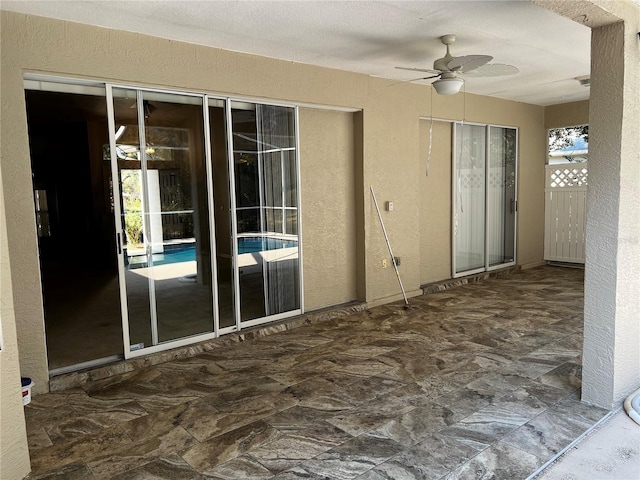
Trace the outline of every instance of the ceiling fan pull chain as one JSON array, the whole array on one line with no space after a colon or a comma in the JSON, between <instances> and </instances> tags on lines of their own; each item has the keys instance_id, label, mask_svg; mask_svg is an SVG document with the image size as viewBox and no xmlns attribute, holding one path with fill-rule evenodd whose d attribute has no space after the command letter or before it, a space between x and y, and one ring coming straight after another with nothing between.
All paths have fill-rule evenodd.
<instances>
[{"instance_id":1,"label":"ceiling fan pull chain","mask_svg":"<svg viewBox=\"0 0 640 480\"><path fill-rule=\"evenodd\" d=\"M466 86L467 85L463 84L463 126L466 119Z\"/></svg>"},{"instance_id":2,"label":"ceiling fan pull chain","mask_svg":"<svg viewBox=\"0 0 640 480\"><path fill-rule=\"evenodd\" d=\"M429 176L429 172L431 160L432 146L433 119L433 92L431 89L430 94L430 100L431 104L430 117L429 140L428 156L427 160L426 173L427 178Z\"/></svg>"}]
</instances>

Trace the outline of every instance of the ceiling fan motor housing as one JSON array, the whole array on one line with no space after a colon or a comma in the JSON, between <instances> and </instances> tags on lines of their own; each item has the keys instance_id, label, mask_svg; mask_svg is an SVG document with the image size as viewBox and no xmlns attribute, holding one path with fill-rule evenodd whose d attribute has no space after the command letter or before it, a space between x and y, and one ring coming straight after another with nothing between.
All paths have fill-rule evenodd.
<instances>
[{"instance_id":1,"label":"ceiling fan motor housing","mask_svg":"<svg viewBox=\"0 0 640 480\"><path fill-rule=\"evenodd\" d=\"M463 84L464 86L464 80L458 75L483 76L493 76L510 75L518 73L518 69L510 65L496 64L488 64L494 57L487 55L467 55L456 57L452 56L450 52L450 47L456 40L456 35L452 34L448 34L440 37L440 41L446 48L446 52L445 56L436 60L433 65L433 70L428 69L397 67L396 68L404 70L409 70L429 73L430 76L418 78L410 81L425 80L440 77L432 83L433 86L439 95L451 95L459 92Z\"/></svg>"},{"instance_id":2,"label":"ceiling fan motor housing","mask_svg":"<svg viewBox=\"0 0 640 480\"><path fill-rule=\"evenodd\" d=\"M446 52L445 56L441 58L436 60L433 65L434 70L445 71L450 71L447 65L454 57L450 53L449 46L454 43L456 39L456 35L452 34L448 34L440 37L441 42L446 46Z\"/></svg>"},{"instance_id":3,"label":"ceiling fan motor housing","mask_svg":"<svg viewBox=\"0 0 640 480\"><path fill-rule=\"evenodd\" d=\"M449 71L447 64L454 58L448 51L447 54L443 57L434 61L433 68L435 70L445 72Z\"/></svg>"}]
</instances>

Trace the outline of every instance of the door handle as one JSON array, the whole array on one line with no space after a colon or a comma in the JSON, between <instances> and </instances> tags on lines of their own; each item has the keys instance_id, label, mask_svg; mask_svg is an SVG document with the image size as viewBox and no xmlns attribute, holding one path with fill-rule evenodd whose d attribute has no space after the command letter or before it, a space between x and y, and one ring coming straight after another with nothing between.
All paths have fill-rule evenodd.
<instances>
[{"instance_id":1,"label":"door handle","mask_svg":"<svg viewBox=\"0 0 640 480\"><path fill-rule=\"evenodd\" d=\"M122 254L122 247L121 234L119 233L117 233L117 250L119 255Z\"/></svg>"},{"instance_id":2,"label":"door handle","mask_svg":"<svg viewBox=\"0 0 640 480\"><path fill-rule=\"evenodd\" d=\"M516 212L517 212L517 201L513 199L511 199L510 202L510 213L512 214Z\"/></svg>"}]
</instances>

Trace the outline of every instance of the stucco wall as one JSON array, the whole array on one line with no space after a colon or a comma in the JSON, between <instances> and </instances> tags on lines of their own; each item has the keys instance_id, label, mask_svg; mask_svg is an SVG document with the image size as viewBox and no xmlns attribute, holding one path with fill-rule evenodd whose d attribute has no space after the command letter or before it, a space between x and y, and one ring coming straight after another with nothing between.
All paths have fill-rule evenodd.
<instances>
[{"instance_id":1,"label":"stucco wall","mask_svg":"<svg viewBox=\"0 0 640 480\"><path fill-rule=\"evenodd\" d=\"M24 412L21 399L20 366L18 358L18 347L15 326L15 318L10 277L11 273L11 268L7 244L6 228L2 183L0 182L0 433L0 479L21 479L29 472L29 457L26 434ZM0 180L3 176L0 170Z\"/></svg>"},{"instance_id":2,"label":"stucco wall","mask_svg":"<svg viewBox=\"0 0 640 480\"><path fill-rule=\"evenodd\" d=\"M430 204L440 203L439 220L435 228L424 208L431 180L425 178L425 159L420 154L420 118L432 114L436 117L518 127L520 135L519 156L519 194L518 261L523 264L541 262L543 249L543 170L545 154L542 107L465 94L431 99L430 86L409 84L390 86L387 80L149 37L2 11L2 119L2 144L3 179L7 194L7 227L9 252L15 267L12 271L18 339L23 370L36 378L38 392L46 389L47 371L24 96L22 80L25 71L126 83L267 99L338 106L362 111L354 114L302 110L303 232L307 244L318 231L326 237L355 221L354 230L341 239L351 250L355 234L356 265L330 258L335 248L327 241L305 248L305 290L308 296L306 309L341 303L354 297L352 269L356 270L356 298L375 304L401 296L393 268L383 269L381 259L389 257L368 187L373 186L381 206L386 201L394 201L394 212L382 212L395 255L402 257L401 276L409 295L420 293L419 285L427 280L432 254L450 248L450 233L442 231L450 186L439 184ZM320 167L324 155L337 154L335 178L344 174L334 199L331 184L321 188L304 174L329 177L331 172ZM311 208L329 203L334 210L349 201L345 211L335 215L318 215ZM312 148L334 134L340 139L335 152ZM439 229L437 245L425 246L421 240L433 228ZM354 141L354 172L341 159ZM341 282L327 282L322 270L326 267L342 278ZM346 119L351 114L356 121L353 136L347 132ZM447 165L443 158L434 171L446 178ZM442 262L433 277L445 274ZM349 192L349 175L353 175L353 191Z\"/></svg>"},{"instance_id":3,"label":"stucco wall","mask_svg":"<svg viewBox=\"0 0 640 480\"><path fill-rule=\"evenodd\" d=\"M573 102L549 106L545 107L544 117L545 127L547 129L566 127L572 126L585 125L589 123L589 101Z\"/></svg>"},{"instance_id":4,"label":"stucco wall","mask_svg":"<svg viewBox=\"0 0 640 480\"><path fill-rule=\"evenodd\" d=\"M1 69L2 102L0 104L1 131L0 158L2 167L7 235L7 245L12 264L11 278L21 372L35 380L34 393L48 391L48 372L42 308L42 297L32 192L30 164L22 73L19 61L5 62L11 58L11 44L21 40L6 41L8 32L5 26L5 12L2 12L1 39L2 44Z\"/></svg>"},{"instance_id":5,"label":"stucco wall","mask_svg":"<svg viewBox=\"0 0 640 480\"><path fill-rule=\"evenodd\" d=\"M452 170L451 143L452 124L448 122L421 120L420 125L420 197L421 206L420 229L420 283L425 284L450 278L451 273L451 174ZM430 137L429 132L432 124L431 147L431 158L429 163L429 147Z\"/></svg>"},{"instance_id":6,"label":"stucco wall","mask_svg":"<svg viewBox=\"0 0 640 480\"><path fill-rule=\"evenodd\" d=\"M583 398L588 402L611 409L640 385L640 324L637 319L640 308L640 286L638 279L640 260L640 217L637 212L640 201L640 136L637 129L640 124L640 102L637 87L640 83L640 43L636 35L640 28L640 14L635 19L594 29L592 39L592 70L594 77L592 88L590 124L590 141L589 194L587 198L587 224L586 241L584 373Z\"/></svg>"},{"instance_id":7,"label":"stucco wall","mask_svg":"<svg viewBox=\"0 0 640 480\"><path fill-rule=\"evenodd\" d=\"M357 300L356 267L356 228L355 185L354 114L342 112L301 108L299 115L300 122L299 135L301 149L300 156L302 211L305 309L309 310Z\"/></svg>"}]
</instances>

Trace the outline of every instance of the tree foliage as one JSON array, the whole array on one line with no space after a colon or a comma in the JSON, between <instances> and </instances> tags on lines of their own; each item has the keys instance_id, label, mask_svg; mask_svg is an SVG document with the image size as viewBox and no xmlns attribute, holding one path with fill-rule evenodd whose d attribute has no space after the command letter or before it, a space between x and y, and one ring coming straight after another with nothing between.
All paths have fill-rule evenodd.
<instances>
[{"instance_id":1,"label":"tree foliage","mask_svg":"<svg viewBox=\"0 0 640 480\"><path fill-rule=\"evenodd\" d=\"M125 223L125 231L127 243L132 246L137 246L141 244L143 239L142 236L143 231L142 216L141 194L140 171L132 169L123 169L121 172L121 185L123 200Z\"/></svg>"},{"instance_id":2,"label":"tree foliage","mask_svg":"<svg viewBox=\"0 0 640 480\"><path fill-rule=\"evenodd\" d=\"M581 125L583 126L566 127L549 130L549 151L554 151L561 150L568 147L573 146L578 139L581 138L588 144L588 125Z\"/></svg>"}]
</instances>

